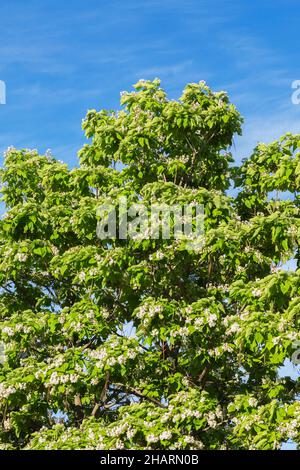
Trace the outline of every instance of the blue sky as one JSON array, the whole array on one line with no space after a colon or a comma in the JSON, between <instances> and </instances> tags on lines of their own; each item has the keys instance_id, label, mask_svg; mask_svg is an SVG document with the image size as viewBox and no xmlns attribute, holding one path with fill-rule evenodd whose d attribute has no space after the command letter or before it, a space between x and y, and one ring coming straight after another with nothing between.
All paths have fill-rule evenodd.
<instances>
[{"instance_id":1,"label":"blue sky","mask_svg":"<svg viewBox=\"0 0 300 470\"><path fill-rule=\"evenodd\" d=\"M235 154L237 159L247 155L258 140L270 141L286 131L298 132L300 128L300 107L291 103L291 82L300 78L298 52L300 39L298 34L300 12L298 0L238 0L187 0L111 1L91 0L46 1L40 0L15 1L1 0L0 48L0 79L7 83L7 105L0 105L0 152L12 144L16 147L37 148L43 153L49 147L56 157L67 162L72 166L77 164L77 152L84 142L81 121L88 108L114 108L118 106L120 91L129 89L139 78L152 79L158 76L172 98L179 97L186 82L204 80L215 90L226 89L244 117L244 136L236 141Z\"/></svg>"}]
</instances>

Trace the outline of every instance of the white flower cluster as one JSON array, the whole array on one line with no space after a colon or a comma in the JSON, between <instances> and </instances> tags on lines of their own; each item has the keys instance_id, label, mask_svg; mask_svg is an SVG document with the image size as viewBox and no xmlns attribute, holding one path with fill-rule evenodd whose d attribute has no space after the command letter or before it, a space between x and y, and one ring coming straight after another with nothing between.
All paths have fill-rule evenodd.
<instances>
[{"instance_id":1,"label":"white flower cluster","mask_svg":"<svg viewBox=\"0 0 300 470\"><path fill-rule=\"evenodd\" d=\"M109 353L108 352L105 348L101 348L94 351L91 351L89 354L90 357L97 360L96 366L100 368L104 366Z\"/></svg>"},{"instance_id":2,"label":"white flower cluster","mask_svg":"<svg viewBox=\"0 0 300 470\"><path fill-rule=\"evenodd\" d=\"M263 292L262 289L256 288L255 287L252 291L252 295L255 297L261 297Z\"/></svg>"},{"instance_id":3,"label":"white flower cluster","mask_svg":"<svg viewBox=\"0 0 300 470\"><path fill-rule=\"evenodd\" d=\"M233 322L235 323L232 323L226 331L226 334L229 335L233 333L237 333L241 332L241 328L239 324L237 322Z\"/></svg>"},{"instance_id":4,"label":"white flower cluster","mask_svg":"<svg viewBox=\"0 0 300 470\"><path fill-rule=\"evenodd\" d=\"M53 368L57 368L64 364L65 360L64 356L63 355L59 355L54 358L49 357L47 360L47 362L49 365L44 370L45 373Z\"/></svg>"},{"instance_id":5,"label":"white flower cluster","mask_svg":"<svg viewBox=\"0 0 300 470\"><path fill-rule=\"evenodd\" d=\"M88 275L92 277L97 275L98 273L98 272L97 268L93 268L91 269L90 269L88 273L90 274Z\"/></svg>"},{"instance_id":6,"label":"white flower cluster","mask_svg":"<svg viewBox=\"0 0 300 470\"><path fill-rule=\"evenodd\" d=\"M7 386L2 382L0 384L0 400L6 399L8 397L12 394L16 392L17 388L11 385Z\"/></svg>"},{"instance_id":7,"label":"white flower cluster","mask_svg":"<svg viewBox=\"0 0 300 470\"><path fill-rule=\"evenodd\" d=\"M280 267L274 264L272 264L270 270L271 268L271 271L272 273L276 273L280 271Z\"/></svg>"},{"instance_id":8,"label":"white flower cluster","mask_svg":"<svg viewBox=\"0 0 300 470\"><path fill-rule=\"evenodd\" d=\"M193 436L187 435L183 437L183 441L184 443L189 445L193 445L193 449L199 449L199 450L204 448L204 444L200 441L195 439Z\"/></svg>"},{"instance_id":9,"label":"white flower cluster","mask_svg":"<svg viewBox=\"0 0 300 470\"><path fill-rule=\"evenodd\" d=\"M48 382L48 385L55 385L71 383L76 383L80 380L80 376L77 374L58 374L58 372L54 371L51 375Z\"/></svg>"},{"instance_id":10,"label":"white flower cluster","mask_svg":"<svg viewBox=\"0 0 300 470\"><path fill-rule=\"evenodd\" d=\"M299 436L300 424L300 414L299 414L294 417L295 418L280 424L278 427L278 431L286 438L290 439L294 439L298 437Z\"/></svg>"},{"instance_id":11,"label":"white flower cluster","mask_svg":"<svg viewBox=\"0 0 300 470\"><path fill-rule=\"evenodd\" d=\"M10 336L14 336L15 332L14 328L6 326L2 328L2 333L7 334L5 335L12 337Z\"/></svg>"},{"instance_id":12,"label":"white flower cluster","mask_svg":"<svg viewBox=\"0 0 300 470\"><path fill-rule=\"evenodd\" d=\"M104 319L108 319L110 315L110 313L108 309L104 307L102 308L101 309L101 314Z\"/></svg>"},{"instance_id":13,"label":"white flower cluster","mask_svg":"<svg viewBox=\"0 0 300 470\"><path fill-rule=\"evenodd\" d=\"M193 410L188 408L183 411L183 412L168 416L168 420L169 419L175 423L178 421L185 420L188 418L195 418L197 419L202 417L204 415L198 410Z\"/></svg>"},{"instance_id":14,"label":"white flower cluster","mask_svg":"<svg viewBox=\"0 0 300 470\"><path fill-rule=\"evenodd\" d=\"M136 430L134 429L128 429L126 433L126 437L129 439L132 439L136 433Z\"/></svg>"},{"instance_id":15,"label":"white flower cluster","mask_svg":"<svg viewBox=\"0 0 300 470\"><path fill-rule=\"evenodd\" d=\"M86 318L91 321L93 322L95 319L95 313L91 308L86 314Z\"/></svg>"},{"instance_id":16,"label":"white flower cluster","mask_svg":"<svg viewBox=\"0 0 300 470\"><path fill-rule=\"evenodd\" d=\"M297 331L293 331L288 333L285 335L285 339L286 338L292 341L299 339L299 333L295 332Z\"/></svg>"},{"instance_id":17,"label":"white flower cluster","mask_svg":"<svg viewBox=\"0 0 300 470\"><path fill-rule=\"evenodd\" d=\"M72 330L76 332L82 332L83 328L88 326L91 324L95 323L95 320L88 317L89 318L89 322L88 323L86 322L76 320L68 322L67 320L61 322L64 323L64 328L63 326L62 330L64 333L69 333L70 330Z\"/></svg>"},{"instance_id":18,"label":"white flower cluster","mask_svg":"<svg viewBox=\"0 0 300 470\"><path fill-rule=\"evenodd\" d=\"M288 228L287 233L288 235L292 237L293 237L297 236L298 232L297 226L293 225L292 225Z\"/></svg>"},{"instance_id":19,"label":"white flower cluster","mask_svg":"<svg viewBox=\"0 0 300 470\"><path fill-rule=\"evenodd\" d=\"M148 434L150 435L147 435L146 439L148 443L155 443L159 441L159 436L152 434Z\"/></svg>"},{"instance_id":20,"label":"white flower cluster","mask_svg":"<svg viewBox=\"0 0 300 470\"><path fill-rule=\"evenodd\" d=\"M238 267L237 265L236 272L239 273L244 273L246 270L247 269L243 266L239 265Z\"/></svg>"},{"instance_id":21,"label":"white flower cluster","mask_svg":"<svg viewBox=\"0 0 300 470\"><path fill-rule=\"evenodd\" d=\"M206 418L208 426L214 429L218 426L218 422L217 422L215 413L211 412L209 412L206 416Z\"/></svg>"},{"instance_id":22,"label":"white flower cluster","mask_svg":"<svg viewBox=\"0 0 300 470\"><path fill-rule=\"evenodd\" d=\"M159 250L155 253L151 255L149 255L149 260L162 260L164 257L165 256L163 252Z\"/></svg>"},{"instance_id":23,"label":"white flower cluster","mask_svg":"<svg viewBox=\"0 0 300 470\"><path fill-rule=\"evenodd\" d=\"M216 314L214 313L210 313L209 310L206 310L203 312L207 313L207 320L208 324L210 327L214 327L216 324L218 318Z\"/></svg>"},{"instance_id":24,"label":"white flower cluster","mask_svg":"<svg viewBox=\"0 0 300 470\"><path fill-rule=\"evenodd\" d=\"M95 366L100 369L107 365L112 367L117 364L122 365L128 361L136 358L139 352L137 348L136 348L131 345L121 344L116 341L110 341L106 345L94 350L89 352L89 357L96 360Z\"/></svg>"},{"instance_id":25,"label":"white flower cluster","mask_svg":"<svg viewBox=\"0 0 300 470\"><path fill-rule=\"evenodd\" d=\"M250 397L248 401L249 406L254 407L256 407L258 403L257 399L253 397Z\"/></svg>"},{"instance_id":26,"label":"white flower cluster","mask_svg":"<svg viewBox=\"0 0 300 470\"><path fill-rule=\"evenodd\" d=\"M2 329L2 333L3 333L10 337L14 336L17 333L23 333L27 334L31 332L32 330L30 327L20 323L18 324L10 327L8 326L4 326Z\"/></svg>"},{"instance_id":27,"label":"white flower cluster","mask_svg":"<svg viewBox=\"0 0 300 470\"><path fill-rule=\"evenodd\" d=\"M138 308L135 313L136 317L142 321L142 325L146 327L147 327L156 316L163 311L163 306L158 304L143 304L142 306L138 307Z\"/></svg>"},{"instance_id":28,"label":"white flower cluster","mask_svg":"<svg viewBox=\"0 0 300 470\"><path fill-rule=\"evenodd\" d=\"M189 336L189 331L188 327L180 327L176 329L175 329L170 332L170 336L176 338L178 337L183 339Z\"/></svg>"},{"instance_id":29,"label":"white flower cluster","mask_svg":"<svg viewBox=\"0 0 300 470\"><path fill-rule=\"evenodd\" d=\"M107 429L106 432L107 436L112 437L118 437L124 434L127 430L129 426L130 425L126 422L120 424Z\"/></svg>"},{"instance_id":30,"label":"white flower cluster","mask_svg":"<svg viewBox=\"0 0 300 470\"><path fill-rule=\"evenodd\" d=\"M241 415L243 416L236 417L236 416L232 418L232 421L237 428L237 430L241 427L246 431L250 431L251 428L254 422L255 422L253 416L249 417L249 415ZM260 421L256 421L258 425L259 422ZM257 418L256 416L255 414L255 418Z\"/></svg>"},{"instance_id":31,"label":"white flower cluster","mask_svg":"<svg viewBox=\"0 0 300 470\"><path fill-rule=\"evenodd\" d=\"M15 257L17 261L24 262L26 262L27 258L27 254L25 253L17 253Z\"/></svg>"},{"instance_id":32,"label":"white flower cluster","mask_svg":"<svg viewBox=\"0 0 300 470\"><path fill-rule=\"evenodd\" d=\"M7 431L11 429L12 426L10 418L8 418L4 420L3 423L4 430L8 430Z\"/></svg>"},{"instance_id":33,"label":"white flower cluster","mask_svg":"<svg viewBox=\"0 0 300 470\"><path fill-rule=\"evenodd\" d=\"M36 379L41 379L42 377L45 381L46 387L52 387L61 384L74 384L82 379L82 374L87 372L78 364L75 365L75 371L78 373L68 373L67 371L63 373L59 373L56 369L60 368L67 360L63 355L59 355L54 358L52 357L48 358L47 361L48 365L41 369L35 372Z\"/></svg>"},{"instance_id":34,"label":"white flower cluster","mask_svg":"<svg viewBox=\"0 0 300 470\"><path fill-rule=\"evenodd\" d=\"M209 308L205 308L201 313L201 316L193 317L195 318L189 317L186 318L186 324L194 326L197 329L202 329L203 325L208 324L209 327L212 328L216 326L218 319L217 313L211 312ZM188 306L190 307L186 307L184 311L189 315L193 312L193 306Z\"/></svg>"},{"instance_id":35,"label":"white flower cluster","mask_svg":"<svg viewBox=\"0 0 300 470\"><path fill-rule=\"evenodd\" d=\"M220 346L216 347L213 349L208 350L208 354L212 357L218 357L222 356L223 353L228 352L232 352L233 350L232 346L226 342Z\"/></svg>"},{"instance_id":36,"label":"white flower cluster","mask_svg":"<svg viewBox=\"0 0 300 470\"><path fill-rule=\"evenodd\" d=\"M7 157L8 156L10 152L12 152L16 150L14 146L9 146L4 152L4 157Z\"/></svg>"},{"instance_id":37,"label":"white flower cluster","mask_svg":"<svg viewBox=\"0 0 300 470\"><path fill-rule=\"evenodd\" d=\"M172 432L168 430L163 431L159 436L159 439L162 440L168 440L172 438Z\"/></svg>"},{"instance_id":38,"label":"white flower cluster","mask_svg":"<svg viewBox=\"0 0 300 470\"><path fill-rule=\"evenodd\" d=\"M275 337L272 339L272 343L275 345L277 345L281 343L282 339L282 338L278 336L279 337Z\"/></svg>"}]
</instances>

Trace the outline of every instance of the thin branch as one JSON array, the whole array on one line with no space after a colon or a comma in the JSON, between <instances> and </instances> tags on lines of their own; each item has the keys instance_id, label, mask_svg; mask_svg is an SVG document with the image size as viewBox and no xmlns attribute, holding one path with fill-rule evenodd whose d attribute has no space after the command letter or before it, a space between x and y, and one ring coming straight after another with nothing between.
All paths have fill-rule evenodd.
<instances>
[{"instance_id":1,"label":"thin branch","mask_svg":"<svg viewBox=\"0 0 300 470\"><path fill-rule=\"evenodd\" d=\"M162 404L160 401L152 397L145 395L144 395L139 391L135 389L124 385L125 384L115 383L116 386L124 388L127 392L128 393L135 395L140 398L143 399L145 399L160 407L161 408L167 408L167 406Z\"/></svg>"}]
</instances>

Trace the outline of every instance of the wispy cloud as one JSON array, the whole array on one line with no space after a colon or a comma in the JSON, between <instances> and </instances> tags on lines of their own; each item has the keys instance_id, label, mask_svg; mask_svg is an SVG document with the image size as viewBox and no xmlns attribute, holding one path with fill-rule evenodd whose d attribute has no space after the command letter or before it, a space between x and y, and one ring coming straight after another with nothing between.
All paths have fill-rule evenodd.
<instances>
[{"instance_id":1,"label":"wispy cloud","mask_svg":"<svg viewBox=\"0 0 300 470\"><path fill-rule=\"evenodd\" d=\"M279 32L266 29L276 14L272 2L247 2L219 0L180 0L110 1L89 0L88 6L79 0L71 0L65 4L57 0L29 0L25 3L18 0L1 5L2 23L0 33L0 78L7 82L7 106L0 108L0 148L10 145L23 146L53 147L58 158L69 158L81 145L83 138L79 122L89 107L113 108L119 105L119 91L130 87L139 78L153 78L158 75L171 97L178 98L186 82L204 79L214 90L225 89L245 117L244 136L237 140L237 156L248 153L258 140L270 140L288 130L298 130L300 112L290 102L290 81L297 78L297 66L288 60L286 45L283 52L276 42ZM281 22L281 35L285 41L291 27ZM274 18L279 22L286 9ZM284 5L283 0L278 0L277 4ZM270 18L263 17L267 10Z\"/></svg>"},{"instance_id":2,"label":"wispy cloud","mask_svg":"<svg viewBox=\"0 0 300 470\"><path fill-rule=\"evenodd\" d=\"M243 136L235 138L235 147L232 151L238 163L241 159L250 155L254 147L260 142L269 143L280 138L280 137L288 132L291 132L296 134L300 134L300 105L296 110L276 113L277 114L271 113L266 116L254 116L247 119L243 127Z\"/></svg>"},{"instance_id":3,"label":"wispy cloud","mask_svg":"<svg viewBox=\"0 0 300 470\"><path fill-rule=\"evenodd\" d=\"M158 77L164 78L165 77L169 78L172 77L177 76L182 73L186 71L187 67L193 63L192 60L188 60L181 63L165 65L158 65L138 70L137 73L141 78L145 77L146 79Z\"/></svg>"}]
</instances>

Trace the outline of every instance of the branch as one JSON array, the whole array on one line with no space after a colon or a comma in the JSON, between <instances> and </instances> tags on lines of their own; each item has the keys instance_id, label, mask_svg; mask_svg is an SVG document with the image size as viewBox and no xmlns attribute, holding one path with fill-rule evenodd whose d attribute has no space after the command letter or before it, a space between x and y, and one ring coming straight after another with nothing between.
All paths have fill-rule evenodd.
<instances>
[{"instance_id":1,"label":"branch","mask_svg":"<svg viewBox=\"0 0 300 470\"><path fill-rule=\"evenodd\" d=\"M107 395L107 391L109 384L109 378L110 376L108 371L107 370L105 378L105 382L102 390L100 396L100 402L102 403L96 403L92 411L92 416L95 416L97 412L101 405L105 406L105 403Z\"/></svg>"},{"instance_id":2,"label":"branch","mask_svg":"<svg viewBox=\"0 0 300 470\"><path fill-rule=\"evenodd\" d=\"M167 407L168 406L164 405L158 400L154 398L143 394L137 390L133 388L125 386L125 385L118 383L117 383L114 385L124 388L126 392L137 396L138 397L142 399L145 399L162 408L166 409Z\"/></svg>"},{"instance_id":3,"label":"branch","mask_svg":"<svg viewBox=\"0 0 300 470\"><path fill-rule=\"evenodd\" d=\"M205 366L203 370L200 374L198 378L199 382L202 383L202 382L205 378L209 370L209 366L207 366L209 365ZM204 383L203 386L205 383L204 381Z\"/></svg>"}]
</instances>

